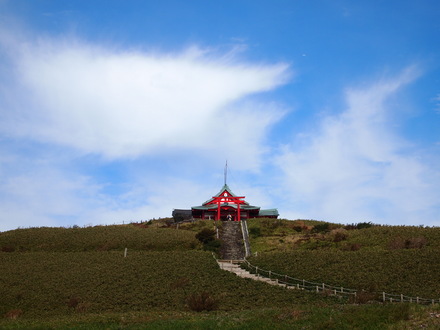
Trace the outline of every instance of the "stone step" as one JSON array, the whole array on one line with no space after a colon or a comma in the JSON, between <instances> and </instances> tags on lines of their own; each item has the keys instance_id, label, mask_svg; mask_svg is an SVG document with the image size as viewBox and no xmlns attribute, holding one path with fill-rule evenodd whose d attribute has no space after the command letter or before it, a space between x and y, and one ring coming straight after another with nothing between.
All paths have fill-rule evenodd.
<instances>
[{"instance_id":1,"label":"stone step","mask_svg":"<svg viewBox=\"0 0 440 330\"><path fill-rule=\"evenodd\" d=\"M223 222L222 227L220 234L220 238L222 242L221 255L223 259L243 259L245 254L244 249L243 240L242 242L243 237L241 231L241 226L239 222Z\"/></svg>"},{"instance_id":2,"label":"stone step","mask_svg":"<svg viewBox=\"0 0 440 330\"><path fill-rule=\"evenodd\" d=\"M251 274L250 272L246 270L241 268L238 264L234 264L227 262L223 261L219 262L218 260L218 263L221 269L231 272L237 275L237 276L263 282L272 285L280 286L282 287L286 287L285 284L279 283L275 280L264 277L259 276L255 274ZM289 286L286 288L293 289L296 287L289 287Z\"/></svg>"}]
</instances>

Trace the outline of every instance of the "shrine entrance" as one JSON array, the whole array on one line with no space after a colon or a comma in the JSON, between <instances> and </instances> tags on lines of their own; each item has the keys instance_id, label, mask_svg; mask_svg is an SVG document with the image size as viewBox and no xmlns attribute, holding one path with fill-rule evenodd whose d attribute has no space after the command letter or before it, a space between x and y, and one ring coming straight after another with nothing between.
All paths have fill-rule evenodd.
<instances>
[{"instance_id":1,"label":"shrine entrance","mask_svg":"<svg viewBox=\"0 0 440 330\"><path fill-rule=\"evenodd\" d=\"M245 204L244 196L235 196L229 195L225 192L222 196L213 196L211 203L217 205L216 217L215 220L230 221L241 221L241 212L240 205Z\"/></svg>"},{"instance_id":2,"label":"shrine entrance","mask_svg":"<svg viewBox=\"0 0 440 330\"><path fill-rule=\"evenodd\" d=\"M220 192L199 206L193 206L191 209L193 219L201 219L223 221L239 221L247 219L262 217L271 217L275 218L278 217L278 213L276 209L264 210L260 210L260 207L251 205L244 200L245 196L238 196L233 193L227 184L225 184L220 191Z\"/></svg>"}]
</instances>

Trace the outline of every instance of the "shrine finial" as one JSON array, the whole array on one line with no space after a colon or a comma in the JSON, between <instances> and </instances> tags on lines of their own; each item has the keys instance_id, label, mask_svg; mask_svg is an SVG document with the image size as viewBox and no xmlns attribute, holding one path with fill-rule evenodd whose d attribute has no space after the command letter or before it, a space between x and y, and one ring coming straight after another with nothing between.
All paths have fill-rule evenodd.
<instances>
[{"instance_id":1,"label":"shrine finial","mask_svg":"<svg viewBox=\"0 0 440 330\"><path fill-rule=\"evenodd\" d=\"M226 186L227 182L227 159L226 162L224 172L224 183Z\"/></svg>"}]
</instances>

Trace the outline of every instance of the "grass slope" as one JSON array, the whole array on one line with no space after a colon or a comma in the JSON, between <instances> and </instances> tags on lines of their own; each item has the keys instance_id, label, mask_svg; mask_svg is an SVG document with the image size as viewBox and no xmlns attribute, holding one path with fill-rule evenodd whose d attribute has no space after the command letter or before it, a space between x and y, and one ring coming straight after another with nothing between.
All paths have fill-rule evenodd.
<instances>
[{"instance_id":1,"label":"grass slope","mask_svg":"<svg viewBox=\"0 0 440 330\"><path fill-rule=\"evenodd\" d=\"M179 230L165 227L165 222L156 221L141 225L105 226L82 228L31 228L0 233L0 318L0 328L132 329L155 328L164 329L187 328L216 328L345 329L366 329L418 327L438 328L440 324L440 311L438 306L420 306L404 304L390 304L352 305L343 300L318 294L280 288L241 278L219 269L211 254L202 250L202 246L195 238L196 233L203 228L212 227L212 222L203 221L192 224L181 225ZM328 226L320 222L259 219L250 222L251 232L254 251L260 251L259 256L252 259L254 263L296 276L300 270L307 279L350 284L349 279L359 284L368 273L366 286L379 283L389 289L392 282L383 281L392 274L404 274L403 268L422 268L432 281L422 280L421 276L404 278L410 289L418 290L424 287L438 290L438 285L430 274L438 270L438 259L425 268L438 249L439 242L436 229L421 232L398 227L376 227L346 232L343 240L335 239L335 230L341 230L341 224ZM215 311L198 313L189 309L188 300L203 293L219 303ZM384 265L393 263L397 266L386 276L377 266L379 261ZM418 249L404 242L423 236L422 246ZM359 248L356 252L343 248L352 244ZM129 254L124 259L123 252L127 246ZM314 226L325 230L315 233ZM415 283L421 281L418 288Z\"/></svg>"},{"instance_id":2,"label":"grass slope","mask_svg":"<svg viewBox=\"0 0 440 330\"><path fill-rule=\"evenodd\" d=\"M261 268L304 280L362 290L410 295L440 300L440 285L438 281L440 270L440 228L401 226L378 226L363 223L360 230L354 225L347 226L310 221L295 221L260 219L250 223L251 244L259 255L248 259L251 263Z\"/></svg>"},{"instance_id":3,"label":"grass slope","mask_svg":"<svg viewBox=\"0 0 440 330\"><path fill-rule=\"evenodd\" d=\"M401 294L438 300L440 296L440 286L439 282L440 260L439 251L416 249L414 250L373 251L363 250L349 252L325 250L309 250L301 251L260 253L257 257L250 258L249 261L263 269L268 270L313 282L329 284L335 286L375 292L380 292L384 291L388 293Z\"/></svg>"},{"instance_id":4,"label":"grass slope","mask_svg":"<svg viewBox=\"0 0 440 330\"><path fill-rule=\"evenodd\" d=\"M89 312L94 313L105 312L122 312L147 310L164 311L183 311L188 310L185 299L192 293L207 292L220 302L220 310L246 309L265 306L280 307L296 303L307 303L324 300L320 296L269 286L259 282L238 278L231 273L220 270L211 254L203 251L148 252L136 251L124 258L122 253L109 252L61 253L36 252L16 254L0 254L0 262L6 270L0 273L1 292L0 313L5 314L8 310L21 309L24 316L35 317L49 315L57 315Z\"/></svg>"},{"instance_id":5,"label":"grass slope","mask_svg":"<svg viewBox=\"0 0 440 330\"><path fill-rule=\"evenodd\" d=\"M152 226L145 228L139 226L129 225L114 225L112 226L100 226L81 228L54 228L48 227L21 229L0 233L0 249L5 252L48 251L48 252L89 251L98 251L121 250L125 248L132 250L162 251L171 250L185 250L197 248L200 244L196 239L193 232L184 230L171 230L167 228L157 228Z\"/></svg>"}]
</instances>

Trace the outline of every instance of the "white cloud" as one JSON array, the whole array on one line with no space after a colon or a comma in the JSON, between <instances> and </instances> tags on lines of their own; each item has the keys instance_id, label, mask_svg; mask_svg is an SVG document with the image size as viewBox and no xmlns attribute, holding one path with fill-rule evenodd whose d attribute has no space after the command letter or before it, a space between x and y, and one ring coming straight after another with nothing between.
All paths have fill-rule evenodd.
<instances>
[{"instance_id":1,"label":"white cloud","mask_svg":"<svg viewBox=\"0 0 440 330\"><path fill-rule=\"evenodd\" d=\"M2 151L0 157L0 230L32 226L84 225L148 219L169 216L173 208L186 207L203 202L219 189L215 185L206 196L207 178L196 185L180 173L192 176L191 167L202 169L211 163L222 164L227 159L236 165L235 170L258 170L266 150L265 137L272 124L279 120L286 110L275 103L265 103L252 98L253 94L268 91L286 82L290 75L288 66L284 64L258 64L237 60L235 48L223 55L211 50L190 47L180 53L168 54L153 52L116 50L111 48L97 47L77 41L48 39L36 41L15 36L0 30L0 139ZM131 171L129 177L118 177L106 172L105 165L120 162L121 170ZM185 168L172 167L169 173L159 168L161 162L180 163L179 157L185 157ZM145 159L151 160L152 164L145 164Z\"/></svg>"},{"instance_id":2,"label":"white cloud","mask_svg":"<svg viewBox=\"0 0 440 330\"><path fill-rule=\"evenodd\" d=\"M412 149L408 142L400 138L392 125L399 116L398 111L387 102L404 85L415 79L417 73L411 68L394 79L382 80L361 89L349 89L346 93L347 108L341 114L324 118L315 131L287 145L277 161L284 175L284 187L289 199L294 201L290 206L286 201L285 208L291 217L317 218L343 222L373 221L379 223L410 224L438 224L438 215L440 195L438 188L440 176L438 170L426 164L416 150Z\"/></svg>"},{"instance_id":3,"label":"white cloud","mask_svg":"<svg viewBox=\"0 0 440 330\"><path fill-rule=\"evenodd\" d=\"M25 172L19 171L1 171L7 175L2 177L0 181L0 230L14 229L18 227L41 226L56 226L69 225L73 224L72 222L84 215L85 211L92 201L88 201L88 198L96 193L96 188L87 181L86 178L76 175L72 175L69 177L57 169L43 168L39 168L28 168ZM93 201L99 199L95 197Z\"/></svg>"},{"instance_id":4,"label":"white cloud","mask_svg":"<svg viewBox=\"0 0 440 330\"><path fill-rule=\"evenodd\" d=\"M252 94L271 90L284 83L288 77L288 66L282 63L273 65L257 64L234 60L230 54L219 55L193 47L179 54L163 54L138 51L119 51L71 41L47 40L23 44L13 44L12 77L2 81L2 101L0 105L1 126L0 131L14 137L24 137L71 147L86 153L101 154L108 158L133 157L180 149L205 151L221 142L227 146L231 155L237 154L242 150L249 150L249 157L243 166L253 167L259 161L266 131L282 114L283 110L274 105L244 101ZM249 117L253 118L254 126L244 124ZM10 41L3 45L12 46ZM241 145L235 143L239 138Z\"/></svg>"},{"instance_id":5,"label":"white cloud","mask_svg":"<svg viewBox=\"0 0 440 330\"><path fill-rule=\"evenodd\" d=\"M107 177L99 179L90 175L82 174L66 165L69 159L55 160L51 154L44 156L31 156L15 153L2 148L0 159L0 231L11 230L19 227L60 226L109 224L145 220L154 218L171 216L172 208L188 208L202 202L211 196L206 194L206 182L196 183L165 173L159 176L149 172L141 173L141 171L132 178L119 183L112 181ZM216 192L215 188L212 193Z\"/></svg>"}]
</instances>

